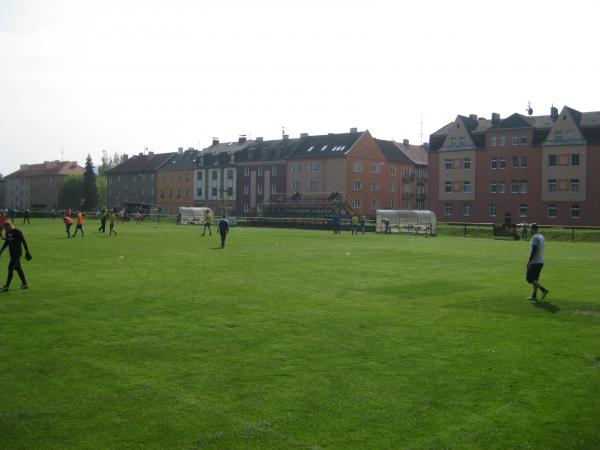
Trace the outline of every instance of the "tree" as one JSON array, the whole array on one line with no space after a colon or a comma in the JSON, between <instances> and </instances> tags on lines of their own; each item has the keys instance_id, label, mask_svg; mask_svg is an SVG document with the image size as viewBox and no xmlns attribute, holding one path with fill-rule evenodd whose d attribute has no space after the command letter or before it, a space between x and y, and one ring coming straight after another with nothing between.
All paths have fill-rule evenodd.
<instances>
[{"instance_id":1,"label":"tree","mask_svg":"<svg viewBox=\"0 0 600 450\"><path fill-rule=\"evenodd\" d=\"M96 182L96 175L94 171L94 166L90 154L88 154L86 159L85 170L83 179L82 192L83 203L81 206L83 210L90 211L97 207L98 194Z\"/></svg>"},{"instance_id":2,"label":"tree","mask_svg":"<svg viewBox=\"0 0 600 450\"><path fill-rule=\"evenodd\" d=\"M98 205L101 207L106 207L108 203L107 176L96 176L96 181L98 196Z\"/></svg>"},{"instance_id":3,"label":"tree","mask_svg":"<svg viewBox=\"0 0 600 450\"><path fill-rule=\"evenodd\" d=\"M66 209L70 208L73 209L79 209L81 206L81 201L83 193L83 185L84 177L81 175L70 175L72 176L67 176L61 189L59 195L59 208Z\"/></svg>"},{"instance_id":4,"label":"tree","mask_svg":"<svg viewBox=\"0 0 600 450\"><path fill-rule=\"evenodd\" d=\"M98 168L98 173L100 176L104 176L108 170L109 170L121 163L123 157L119 153L115 152L113 158L103 149L101 160L101 164Z\"/></svg>"}]
</instances>

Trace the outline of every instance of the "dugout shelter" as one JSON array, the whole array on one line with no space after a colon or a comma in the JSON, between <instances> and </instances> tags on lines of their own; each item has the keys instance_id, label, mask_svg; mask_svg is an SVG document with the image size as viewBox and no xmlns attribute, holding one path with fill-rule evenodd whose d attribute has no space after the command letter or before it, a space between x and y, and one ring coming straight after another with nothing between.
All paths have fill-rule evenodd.
<instances>
[{"instance_id":1,"label":"dugout shelter","mask_svg":"<svg viewBox=\"0 0 600 450\"><path fill-rule=\"evenodd\" d=\"M208 214L212 215L214 221L214 214L212 209L207 207L179 207L179 212L181 215L181 224L193 224L202 225L204 222Z\"/></svg>"},{"instance_id":2,"label":"dugout shelter","mask_svg":"<svg viewBox=\"0 0 600 450\"><path fill-rule=\"evenodd\" d=\"M436 235L436 216L434 212L429 210L376 210L376 232L381 233L385 232L385 218L389 223L389 233L407 233L429 235Z\"/></svg>"}]
</instances>

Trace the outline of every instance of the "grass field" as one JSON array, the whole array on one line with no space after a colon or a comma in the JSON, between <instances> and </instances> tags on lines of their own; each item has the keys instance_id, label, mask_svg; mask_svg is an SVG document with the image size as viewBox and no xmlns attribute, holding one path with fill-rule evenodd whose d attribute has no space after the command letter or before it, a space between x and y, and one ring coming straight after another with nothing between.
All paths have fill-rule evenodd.
<instances>
[{"instance_id":1,"label":"grass field","mask_svg":"<svg viewBox=\"0 0 600 450\"><path fill-rule=\"evenodd\" d=\"M98 235L95 222L88 221L86 238L64 239L62 223L39 220L21 227L28 239L34 259L24 264L31 289L20 291L16 275L11 292L0 295L0 449L142 449L257 448L480 449L485 448L600 449L600 299L598 295L599 244L548 241L542 281L551 291L547 301L536 305L524 299L531 293L523 278L529 250L527 243L464 238L334 234L323 231L233 228L225 249L219 249L218 236L200 238L200 228L168 224L118 225L119 237ZM4 278L8 257L0 258L0 276Z\"/></svg>"}]
</instances>

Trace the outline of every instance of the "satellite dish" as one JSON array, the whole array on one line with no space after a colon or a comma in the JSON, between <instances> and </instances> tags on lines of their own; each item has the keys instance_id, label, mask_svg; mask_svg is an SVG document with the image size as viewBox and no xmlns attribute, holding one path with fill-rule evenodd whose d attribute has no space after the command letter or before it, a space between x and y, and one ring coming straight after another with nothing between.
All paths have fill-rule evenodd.
<instances>
[{"instance_id":1,"label":"satellite dish","mask_svg":"<svg viewBox=\"0 0 600 450\"><path fill-rule=\"evenodd\" d=\"M533 113L533 110L531 106L530 102L528 102L528 106L526 112L527 110L527 112L530 117Z\"/></svg>"}]
</instances>

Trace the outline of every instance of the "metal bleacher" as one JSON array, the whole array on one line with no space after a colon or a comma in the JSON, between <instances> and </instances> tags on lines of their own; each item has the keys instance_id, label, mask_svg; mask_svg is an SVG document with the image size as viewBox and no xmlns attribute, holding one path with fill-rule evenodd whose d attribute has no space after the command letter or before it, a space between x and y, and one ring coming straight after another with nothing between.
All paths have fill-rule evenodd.
<instances>
[{"instance_id":1,"label":"metal bleacher","mask_svg":"<svg viewBox=\"0 0 600 450\"><path fill-rule=\"evenodd\" d=\"M295 217L316 218L329 217L336 213L343 217L349 217L355 214L359 214L351 205L345 193L335 192L328 193L320 192L298 193L271 194L269 200L261 205L261 215L264 217Z\"/></svg>"}]
</instances>

